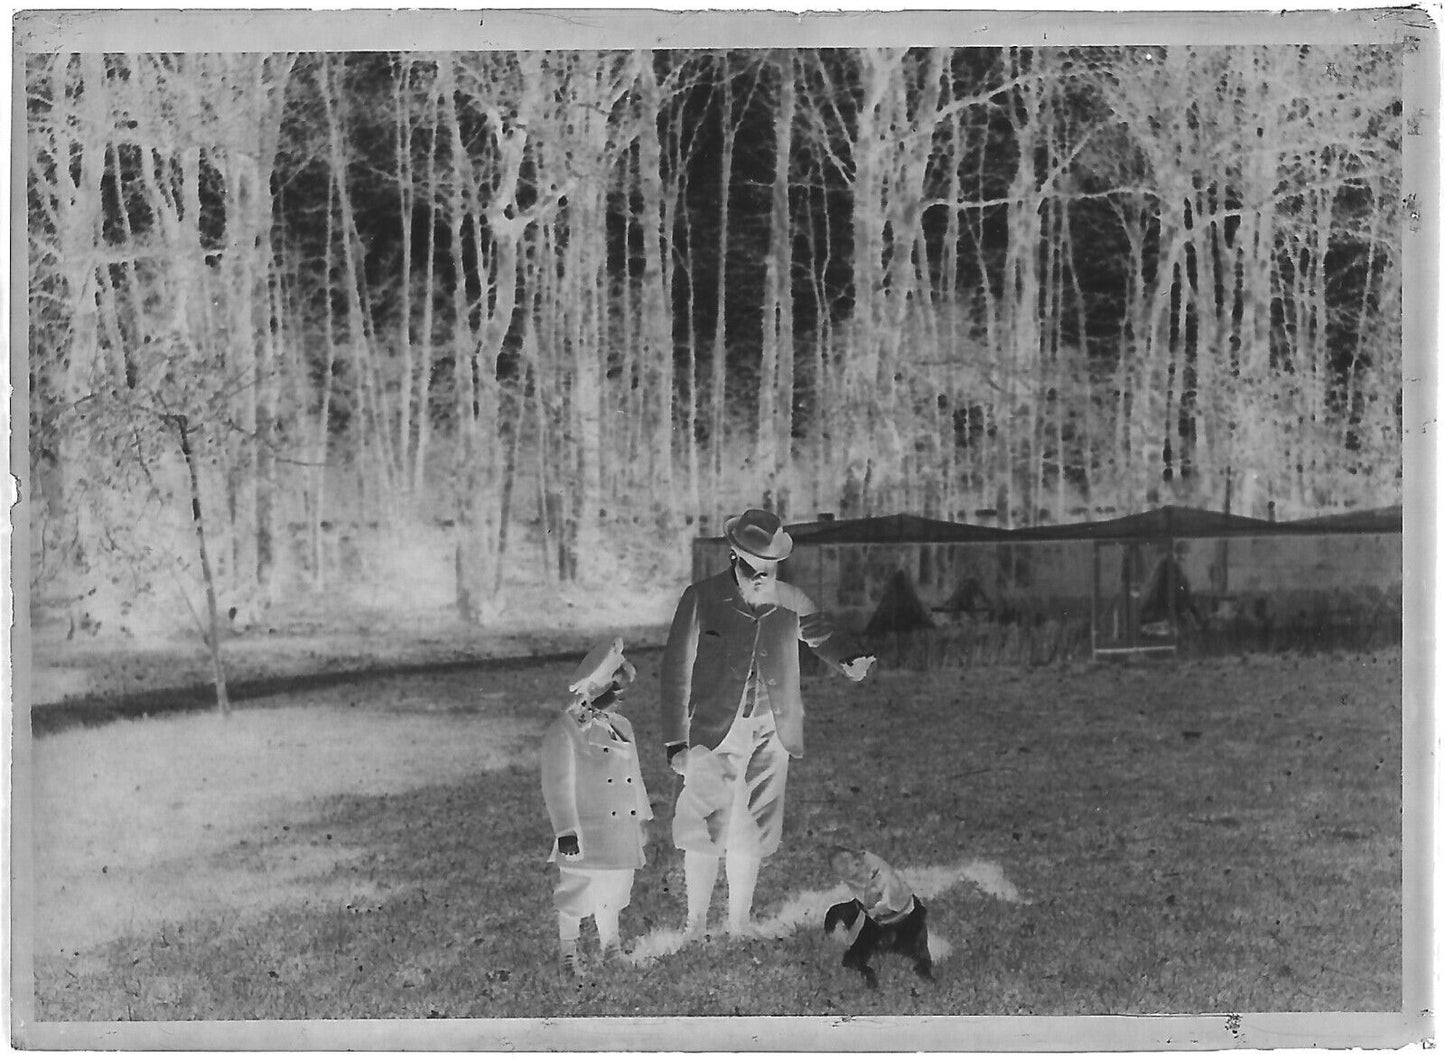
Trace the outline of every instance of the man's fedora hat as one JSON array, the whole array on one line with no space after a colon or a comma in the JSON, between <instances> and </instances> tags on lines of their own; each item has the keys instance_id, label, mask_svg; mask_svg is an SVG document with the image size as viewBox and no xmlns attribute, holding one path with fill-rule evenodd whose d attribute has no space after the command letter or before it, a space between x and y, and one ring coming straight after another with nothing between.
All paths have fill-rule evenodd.
<instances>
[{"instance_id":1,"label":"man's fedora hat","mask_svg":"<svg viewBox=\"0 0 1445 1059\"><path fill-rule=\"evenodd\" d=\"M770 561L781 561L789 556L793 547L793 540L783 527L781 519L774 513L759 509L749 509L741 515L727 519L724 524L724 535L733 548L755 558Z\"/></svg>"}]
</instances>

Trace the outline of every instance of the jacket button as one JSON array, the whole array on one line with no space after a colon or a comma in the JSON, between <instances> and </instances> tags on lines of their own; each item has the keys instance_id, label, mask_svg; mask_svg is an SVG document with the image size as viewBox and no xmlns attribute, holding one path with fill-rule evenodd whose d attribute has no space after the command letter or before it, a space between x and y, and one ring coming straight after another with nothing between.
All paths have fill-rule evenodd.
<instances>
[{"instance_id":1,"label":"jacket button","mask_svg":"<svg viewBox=\"0 0 1445 1059\"><path fill-rule=\"evenodd\" d=\"M759 653L760 657L766 657L769 653L765 650L761 650Z\"/></svg>"},{"instance_id":2,"label":"jacket button","mask_svg":"<svg viewBox=\"0 0 1445 1059\"><path fill-rule=\"evenodd\" d=\"M614 810L615 811L611 811L611 816L617 816L617 812Z\"/></svg>"},{"instance_id":3,"label":"jacket button","mask_svg":"<svg viewBox=\"0 0 1445 1059\"><path fill-rule=\"evenodd\" d=\"M606 781L609 785L610 784L614 782L613 778L609 777L608 777Z\"/></svg>"},{"instance_id":4,"label":"jacket button","mask_svg":"<svg viewBox=\"0 0 1445 1059\"><path fill-rule=\"evenodd\" d=\"M632 777L630 777L630 776L626 778L626 783L630 784L633 782ZM609 782L611 782L610 779Z\"/></svg>"},{"instance_id":5,"label":"jacket button","mask_svg":"<svg viewBox=\"0 0 1445 1059\"><path fill-rule=\"evenodd\" d=\"M608 753L610 752L609 748L603 748L603 754Z\"/></svg>"},{"instance_id":6,"label":"jacket button","mask_svg":"<svg viewBox=\"0 0 1445 1059\"><path fill-rule=\"evenodd\" d=\"M774 678L770 678L767 682L769 686L774 686L777 684L777 680Z\"/></svg>"},{"instance_id":7,"label":"jacket button","mask_svg":"<svg viewBox=\"0 0 1445 1059\"><path fill-rule=\"evenodd\" d=\"M632 816L636 816L638 812L634 809L635 810L630 810L630 815Z\"/></svg>"}]
</instances>

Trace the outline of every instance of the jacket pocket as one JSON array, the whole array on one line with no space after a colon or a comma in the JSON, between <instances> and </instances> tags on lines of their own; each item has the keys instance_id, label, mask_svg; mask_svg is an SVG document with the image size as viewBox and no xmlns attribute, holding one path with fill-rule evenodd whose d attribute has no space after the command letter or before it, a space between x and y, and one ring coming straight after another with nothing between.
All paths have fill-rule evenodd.
<instances>
[{"instance_id":1,"label":"jacket pocket","mask_svg":"<svg viewBox=\"0 0 1445 1059\"><path fill-rule=\"evenodd\" d=\"M725 668L727 659L724 641L718 633L703 634L710 637L701 643L694 660L693 671L694 689L699 685L705 688L713 681L719 678Z\"/></svg>"}]
</instances>

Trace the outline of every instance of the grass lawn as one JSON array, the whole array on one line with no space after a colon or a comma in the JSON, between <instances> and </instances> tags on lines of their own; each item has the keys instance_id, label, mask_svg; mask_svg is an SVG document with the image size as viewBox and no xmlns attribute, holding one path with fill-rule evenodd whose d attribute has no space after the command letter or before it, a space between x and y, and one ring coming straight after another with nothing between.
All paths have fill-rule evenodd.
<instances>
[{"instance_id":1,"label":"grass lawn","mask_svg":"<svg viewBox=\"0 0 1445 1059\"><path fill-rule=\"evenodd\" d=\"M839 965L841 950L812 927L775 940L714 941L575 981L555 972L548 827L535 766L536 739L557 706L567 673L548 669L476 677L454 674L375 682L238 712L229 723L274 729L273 743L239 741L230 755L260 762L261 775L215 775L235 803L277 797L250 816L223 819L225 797L188 815L166 801L128 815L172 834L163 870L178 879L229 880L168 903L158 881L152 907L115 908L111 924L65 935L65 894L93 894L98 866L81 855L39 857L41 897L60 917L36 922L35 974L41 1020L383 1018L642 1015L1031 1014L1401 1010L1401 682L1398 653L1280 656L955 672L882 672L858 688L832 676L806 679L808 754L791 770L785 848L762 868L755 910L765 917L798 892L831 888L824 846L841 839L869 847L902 869L982 860L998 865L1028 903L1003 900L966 881L929 900L931 923L953 946L933 985L917 981L900 960L884 960L876 993ZM626 707L646 751L643 770L661 817L622 926L628 939L682 924L682 863L666 836L674 778L663 766L655 699L658 655L640 655L640 680ZM36 825L65 834L84 804L64 792L105 783L104 768L134 767L145 746L162 763L181 745L181 726L224 723L197 717L126 723L127 752L110 763L69 733L41 738L36 755L66 781L37 777ZM713 917L726 907L720 881ZM393 780L369 783L373 767Z\"/></svg>"}]
</instances>

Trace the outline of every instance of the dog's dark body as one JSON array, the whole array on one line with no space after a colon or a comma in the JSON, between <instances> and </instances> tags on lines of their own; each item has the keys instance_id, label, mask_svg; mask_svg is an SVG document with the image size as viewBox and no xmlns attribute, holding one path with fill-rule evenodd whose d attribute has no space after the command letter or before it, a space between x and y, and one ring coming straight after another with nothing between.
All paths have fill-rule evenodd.
<instances>
[{"instance_id":1,"label":"dog's dark body","mask_svg":"<svg viewBox=\"0 0 1445 1059\"><path fill-rule=\"evenodd\" d=\"M914 972L921 978L932 980L932 958L929 950L925 905L915 897L912 910L898 920L884 924L867 915L862 903L856 899L835 904L827 911L824 923L825 933L850 932L861 915L864 920L855 939L843 957L843 966L859 970L870 988L877 988L877 975L870 962L875 953L896 953L912 959Z\"/></svg>"}]
</instances>

